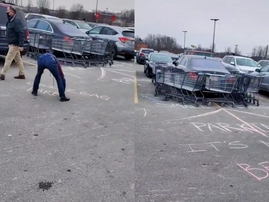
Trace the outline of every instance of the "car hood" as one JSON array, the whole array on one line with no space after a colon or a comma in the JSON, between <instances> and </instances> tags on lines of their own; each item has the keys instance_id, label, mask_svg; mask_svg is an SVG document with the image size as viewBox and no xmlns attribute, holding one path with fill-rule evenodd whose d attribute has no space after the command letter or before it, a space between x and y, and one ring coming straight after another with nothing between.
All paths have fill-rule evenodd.
<instances>
[{"instance_id":1,"label":"car hood","mask_svg":"<svg viewBox=\"0 0 269 202\"><path fill-rule=\"evenodd\" d=\"M237 65L236 67L240 70L254 71L255 71L255 69L259 68L257 67L253 67L245 66L241 66Z\"/></svg>"}]
</instances>

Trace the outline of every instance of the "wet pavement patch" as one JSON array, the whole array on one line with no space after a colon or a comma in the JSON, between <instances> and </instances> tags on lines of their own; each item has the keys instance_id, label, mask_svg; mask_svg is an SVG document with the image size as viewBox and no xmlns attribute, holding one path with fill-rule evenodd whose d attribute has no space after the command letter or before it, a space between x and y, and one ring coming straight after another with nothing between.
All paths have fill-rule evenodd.
<instances>
[{"instance_id":1,"label":"wet pavement patch","mask_svg":"<svg viewBox=\"0 0 269 202\"><path fill-rule=\"evenodd\" d=\"M71 169L67 169L67 172L71 172Z\"/></svg>"},{"instance_id":2,"label":"wet pavement patch","mask_svg":"<svg viewBox=\"0 0 269 202\"><path fill-rule=\"evenodd\" d=\"M48 190L52 187L53 183L54 182L42 181L44 182L39 182L39 189L42 189L43 191Z\"/></svg>"},{"instance_id":3,"label":"wet pavement patch","mask_svg":"<svg viewBox=\"0 0 269 202\"><path fill-rule=\"evenodd\" d=\"M34 134L34 136L38 136L38 134Z\"/></svg>"}]
</instances>

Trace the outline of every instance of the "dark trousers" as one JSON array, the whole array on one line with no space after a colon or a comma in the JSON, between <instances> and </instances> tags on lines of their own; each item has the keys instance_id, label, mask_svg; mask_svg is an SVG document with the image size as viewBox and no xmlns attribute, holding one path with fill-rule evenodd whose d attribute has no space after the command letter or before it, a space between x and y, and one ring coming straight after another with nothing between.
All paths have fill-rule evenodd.
<instances>
[{"instance_id":1,"label":"dark trousers","mask_svg":"<svg viewBox=\"0 0 269 202\"><path fill-rule=\"evenodd\" d=\"M36 76L34 81L33 88L33 92L37 92L39 87L39 82L40 84L41 77L45 69L48 69L54 77L56 80L58 88L59 96L61 97L65 97L65 92L66 84L65 79L62 79L59 72L58 67L58 63L50 57L42 56L38 60L38 68Z\"/></svg>"}]
</instances>

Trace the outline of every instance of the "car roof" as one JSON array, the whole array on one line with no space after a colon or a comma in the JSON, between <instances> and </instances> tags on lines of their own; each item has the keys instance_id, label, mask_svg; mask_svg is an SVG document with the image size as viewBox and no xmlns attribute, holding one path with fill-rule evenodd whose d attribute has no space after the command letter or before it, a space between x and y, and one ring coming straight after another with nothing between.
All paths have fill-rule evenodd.
<instances>
[{"instance_id":1,"label":"car roof","mask_svg":"<svg viewBox=\"0 0 269 202\"><path fill-rule=\"evenodd\" d=\"M225 57L233 57L238 58L249 59L254 60L252 58L241 56L229 55L225 55Z\"/></svg>"}]
</instances>

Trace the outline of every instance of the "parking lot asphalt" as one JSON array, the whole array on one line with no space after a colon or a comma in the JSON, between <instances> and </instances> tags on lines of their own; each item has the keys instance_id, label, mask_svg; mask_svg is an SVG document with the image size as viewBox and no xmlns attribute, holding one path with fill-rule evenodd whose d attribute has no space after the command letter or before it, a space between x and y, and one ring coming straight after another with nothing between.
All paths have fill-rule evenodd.
<instances>
[{"instance_id":1,"label":"parking lot asphalt","mask_svg":"<svg viewBox=\"0 0 269 202\"><path fill-rule=\"evenodd\" d=\"M37 67L26 65L26 80L14 80L13 78L19 71L14 65L7 74L5 81L1 81L1 107L0 165L1 176L0 191L1 201L48 201L57 202L66 201L143 202L171 202L186 201L190 202L241 201L252 202L269 200L269 194L266 187L269 181L269 123L269 108L267 98L263 96L259 107L238 108L221 107L217 105L195 107L191 105L185 105L172 101L163 101L160 97L153 97L154 87L150 80L143 75L143 65L138 65L131 61L117 60L112 67L83 68L62 66L68 83L66 93L71 102L62 103L58 101L56 83L47 71L42 78L38 97L31 96L31 89ZM35 62L27 58L23 58L29 62Z\"/></svg>"}]
</instances>

